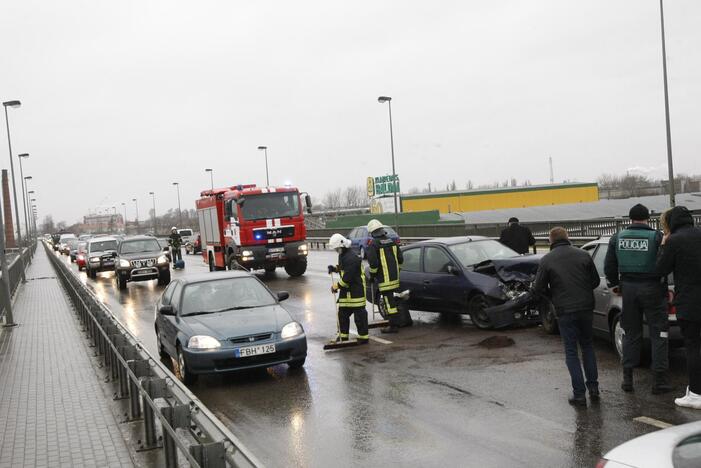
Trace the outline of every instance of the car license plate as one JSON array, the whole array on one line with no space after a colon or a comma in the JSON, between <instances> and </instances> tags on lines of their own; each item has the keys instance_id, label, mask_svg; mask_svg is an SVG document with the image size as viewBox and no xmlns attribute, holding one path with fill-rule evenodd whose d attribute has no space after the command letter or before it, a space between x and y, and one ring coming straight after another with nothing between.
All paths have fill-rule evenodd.
<instances>
[{"instance_id":1,"label":"car license plate","mask_svg":"<svg viewBox=\"0 0 701 468\"><path fill-rule=\"evenodd\" d=\"M276 352L275 344L265 344L263 345L253 346L235 349L234 351L235 357L240 358L248 357L265 354L270 354Z\"/></svg>"},{"instance_id":2,"label":"car license plate","mask_svg":"<svg viewBox=\"0 0 701 468\"><path fill-rule=\"evenodd\" d=\"M275 253L280 253L284 252L284 247L275 247L277 248L272 248L268 249L268 252L272 254Z\"/></svg>"}]
</instances>

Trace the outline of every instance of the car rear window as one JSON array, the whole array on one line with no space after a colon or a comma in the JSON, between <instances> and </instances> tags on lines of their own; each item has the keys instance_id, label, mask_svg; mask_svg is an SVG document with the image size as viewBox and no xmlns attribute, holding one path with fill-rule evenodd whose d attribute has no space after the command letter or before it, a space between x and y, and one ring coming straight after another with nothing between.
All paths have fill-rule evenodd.
<instances>
[{"instance_id":1,"label":"car rear window","mask_svg":"<svg viewBox=\"0 0 701 468\"><path fill-rule=\"evenodd\" d=\"M110 250L117 250L117 242L114 240L107 240L105 241L101 241L91 242L89 248L91 252L98 252Z\"/></svg>"}]
</instances>

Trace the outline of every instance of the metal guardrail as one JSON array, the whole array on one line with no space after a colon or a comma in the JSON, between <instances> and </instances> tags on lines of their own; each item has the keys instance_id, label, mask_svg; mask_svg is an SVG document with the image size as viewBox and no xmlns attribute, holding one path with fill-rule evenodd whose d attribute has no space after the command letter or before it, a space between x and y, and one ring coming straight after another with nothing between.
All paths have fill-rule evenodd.
<instances>
[{"instance_id":1,"label":"metal guardrail","mask_svg":"<svg viewBox=\"0 0 701 468\"><path fill-rule=\"evenodd\" d=\"M143 421L142 449L160 448L164 451L166 467L178 467L180 456L193 467L213 468L236 467L258 467L263 466L207 407L180 382L160 360L152 356L139 341L51 250L45 245L49 257L98 356L101 356L109 374L108 378L117 386L117 399L129 399L129 421Z\"/></svg>"},{"instance_id":2,"label":"metal guardrail","mask_svg":"<svg viewBox=\"0 0 701 468\"><path fill-rule=\"evenodd\" d=\"M10 295L8 302L10 302L12 297L21 283L23 268L26 268L30 264L36 249L36 242L28 247L23 249L20 258L19 249L6 249L6 253L8 257L12 254L12 258L8 266ZM6 312L4 305L7 303L3 300L0 300L0 320L2 320ZM3 289L0 287L0 294L4 295ZM2 278L2 272L0 272L0 278Z\"/></svg>"}]
</instances>

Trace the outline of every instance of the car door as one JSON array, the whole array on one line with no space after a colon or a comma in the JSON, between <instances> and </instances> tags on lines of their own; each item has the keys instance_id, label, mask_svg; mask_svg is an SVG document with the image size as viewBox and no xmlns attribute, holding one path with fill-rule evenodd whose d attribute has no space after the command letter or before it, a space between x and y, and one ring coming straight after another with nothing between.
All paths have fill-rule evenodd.
<instances>
[{"instance_id":1,"label":"car door","mask_svg":"<svg viewBox=\"0 0 701 468\"><path fill-rule=\"evenodd\" d=\"M183 287L181 282L176 280L172 290L172 295L170 298L170 304L173 308L175 315L169 316L162 316L163 322L162 335L162 341L167 348L168 352L173 356L175 355L176 342L179 329L179 317L178 317L181 300L182 291Z\"/></svg>"},{"instance_id":2,"label":"car door","mask_svg":"<svg viewBox=\"0 0 701 468\"><path fill-rule=\"evenodd\" d=\"M611 308L611 303L613 295L607 285L604 270L605 257L608 251L608 243L601 243L596 246L592 253L593 260L601 280L599 286L594 290L595 302L593 325L594 329L601 332L609 333L608 313Z\"/></svg>"},{"instance_id":3,"label":"car door","mask_svg":"<svg viewBox=\"0 0 701 468\"><path fill-rule=\"evenodd\" d=\"M410 309L423 310L423 297L424 291L423 278L423 274L421 270L422 260L421 261L422 250L421 246L411 246L402 250L403 258L404 259L400 270L400 288L402 291L407 290L411 290L408 304Z\"/></svg>"},{"instance_id":4,"label":"car door","mask_svg":"<svg viewBox=\"0 0 701 468\"><path fill-rule=\"evenodd\" d=\"M424 297L426 310L458 312L462 310L460 305L464 280L460 271L457 275L449 271L451 267L456 268L455 262L443 246L436 245L424 247L423 258L423 273Z\"/></svg>"}]
</instances>

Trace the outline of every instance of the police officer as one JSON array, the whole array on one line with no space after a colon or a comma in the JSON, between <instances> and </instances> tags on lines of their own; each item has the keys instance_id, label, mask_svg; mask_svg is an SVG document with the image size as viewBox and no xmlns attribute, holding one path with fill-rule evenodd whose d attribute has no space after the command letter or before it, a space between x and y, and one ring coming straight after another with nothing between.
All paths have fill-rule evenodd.
<instances>
[{"instance_id":1,"label":"police officer","mask_svg":"<svg viewBox=\"0 0 701 468\"><path fill-rule=\"evenodd\" d=\"M639 364L642 345L643 327L643 315L648 323L652 350L652 368L654 372L653 395L672 391L667 377L668 363L668 324L666 312L667 285L665 280L656 270L656 258L662 239L662 234L648 225L649 210L639 203L631 208L629 215L632 225L611 237L605 261L605 273L610 289L623 295L623 305L621 324L625 333L623 339L623 381L621 387L626 392L633 392L633 368Z\"/></svg>"},{"instance_id":2,"label":"police officer","mask_svg":"<svg viewBox=\"0 0 701 468\"><path fill-rule=\"evenodd\" d=\"M373 219L368 223L367 228L372 237L366 251L367 258L373 279L377 279L380 296L388 316L389 326L381 330L382 333L397 333L400 325L397 304L397 300L394 295L400 288L399 272L403 259L402 253L395 241L388 237L384 226L380 221Z\"/></svg>"},{"instance_id":3,"label":"police officer","mask_svg":"<svg viewBox=\"0 0 701 468\"><path fill-rule=\"evenodd\" d=\"M182 259L181 251L182 239L180 234L178 233L177 228L173 225L169 238L169 242L171 246L172 256L172 260L173 268L175 268L175 262Z\"/></svg>"},{"instance_id":4,"label":"police officer","mask_svg":"<svg viewBox=\"0 0 701 468\"><path fill-rule=\"evenodd\" d=\"M358 343L367 344L369 339L368 328L368 316L366 308L365 276L362 271L362 261L359 257L351 248L351 241L340 234L336 233L332 235L329 241L330 247L338 252L338 266L328 265L329 274L334 272L339 273L339 281L332 286L332 293L339 292L338 302L338 322L339 332L338 341L349 341L350 316L353 315L358 333Z\"/></svg>"}]
</instances>

